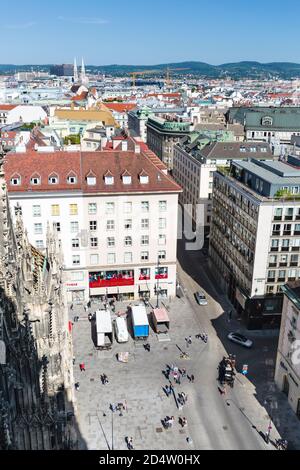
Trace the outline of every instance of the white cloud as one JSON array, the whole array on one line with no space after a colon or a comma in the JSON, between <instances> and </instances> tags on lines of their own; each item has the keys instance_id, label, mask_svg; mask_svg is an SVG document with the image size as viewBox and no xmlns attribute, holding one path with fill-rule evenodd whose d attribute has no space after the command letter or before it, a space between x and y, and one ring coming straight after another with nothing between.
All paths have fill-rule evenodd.
<instances>
[{"instance_id":1,"label":"white cloud","mask_svg":"<svg viewBox=\"0 0 300 470\"><path fill-rule=\"evenodd\" d=\"M5 28L10 29L26 29L30 28L36 24L37 23L32 21L30 22L15 24L10 24L4 25Z\"/></svg>"},{"instance_id":2,"label":"white cloud","mask_svg":"<svg viewBox=\"0 0 300 470\"><path fill-rule=\"evenodd\" d=\"M81 24L100 25L107 24L108 22L109 21L101 18L89 17L67 17L59 16L58 19L62 21L66 21L68 22Z\"/></svg>"}]
</instances>

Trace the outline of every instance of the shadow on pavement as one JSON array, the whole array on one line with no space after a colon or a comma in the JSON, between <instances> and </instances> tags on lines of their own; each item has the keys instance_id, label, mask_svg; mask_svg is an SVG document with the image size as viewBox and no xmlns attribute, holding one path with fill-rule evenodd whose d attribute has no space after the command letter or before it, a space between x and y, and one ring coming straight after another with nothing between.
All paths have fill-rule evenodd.
<instances>
[{"instance_id":1,"label":"shadow on pavement","mask_svg":"<svg viewBox=\"0 0 300 470\"><path fill-rule=\"evenodd\" d=\"M248 365L248 373L247 378L254 388L254 395L260 404L266 409L266 413L271 417L280 435L289 441L289 449L300 449L300 422L290 407L284 394L276 386L274 380L279 330L248 331L234 312L230 320L228 313L233 308L220 288L209 269L208 258L200 251L184 251L185 240L178 240L178 260L183 270L189 276L215 301L220 305L223 312L216 318L211 320L211 323L228 354L236 354L236 370L241 373L244 365ZM230 342L227 337L228 332L239 331L253 341L253 348L248 349Z\"/></svg>"}]
</instances>

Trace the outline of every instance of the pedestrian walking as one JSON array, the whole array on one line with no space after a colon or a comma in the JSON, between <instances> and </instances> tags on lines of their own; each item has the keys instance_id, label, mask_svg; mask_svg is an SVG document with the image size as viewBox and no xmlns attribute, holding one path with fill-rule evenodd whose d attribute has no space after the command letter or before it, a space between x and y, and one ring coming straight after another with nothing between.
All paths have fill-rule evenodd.
<instances>
[{"instance_id":1,"label":"pedestrian walking","mask_svg":"<svg viewBox=\"0 0 300 470\"><path fill-rule=\"evenodd\" d=\"M73 302L70 306L70 310L73 310Z\"/></svg>"},{"instance_id":2,"label":"pedestrian walking","mask_svg":"<svg viewBox=\"0 0 300 470\"><path fill-rule=\"evenodd\" d=\"M133 450L134 449L133 444L133 439L132 437L128 437L128 436L124 439L126 440L127 446L129 450Z\"/></svg>"},{"instance_id":3,"label":"pedestrian walking","mask_svg":"<svg viewBox=\"0 0 300 470\"><path fill-rule=\"evenodd\" d=\"M182 378L186 377L187 373L185 368L182 368L181 370L181 374Z\"/></svg>"},{"instance_id":4,"label":"pedestrian walking","mask_svg":"<svg viewBox=\"0 0 300 470\"><path fill-rule=\"evenodd\" d=\"M88 315L88 319L91 323L92 318L92 314L90 312Z\"/></svg>"},{"instance_id":5,"label":"pedestrian walking","mask_svg":"<svg viewBox=\"0 0 300 470\"><path fill-rule=\"evenodd\" d=\"M117 410L117 405L113 403L111 405L110 403L110 408L113 413Z\"/></svg>"},{"instance_id":6,"label":"pedestrian walking","mask_svg":"<svg viewBox=\"0 0 300 470\"><path fill-rule=\"evenodd\" d=\"M85 364L84 363L80 363L79 365L81 373L83 371L85 371Z\"/></svg>"},{"instance_id":7,"label":"pedestrian walking","mask_svg":"<svg viewBox=\"0 0 300 470\"><path fill-rule=\"evenodd\" d=\"M190 382L193 383L194 383L194 376L192 373L190 377Z\"/></svg>"},{"instance_id":8,"label":"pedestrian walking","mask_svg":"<svg viewBox=\"0 0 300 470\"><path fill-rule=\"evenodd\" d=\"M75 386L76 391L78 391L80 386L80 384L81 383L77 382L74 384Z\"/></svg>"},{"instance_id":9,"label":"pedestrian walking","mask_svg":"<svg viewBox=\"0 0 300 470\"><path fill-rule=\"evenodd\" d=\"M192 344L192 338L190 335L188 338L188 343L191 344Z\"/></svg>"},{"instance_id":10,"label":"pedestrian walking","mask_svg":"<svg viewBox=\"0 0 300 470\"><path fill-rule=\"evenodd\" d=\"M74 355L73 358L73 366L75 364L75 360L76 360Z\"/></svg>"}]
</instances>

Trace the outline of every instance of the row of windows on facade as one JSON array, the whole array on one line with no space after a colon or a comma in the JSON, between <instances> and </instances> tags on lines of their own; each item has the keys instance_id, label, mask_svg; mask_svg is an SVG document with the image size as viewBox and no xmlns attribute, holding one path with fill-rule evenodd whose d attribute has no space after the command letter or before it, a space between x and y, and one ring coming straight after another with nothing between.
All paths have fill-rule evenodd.
<instances>
[{"instance_id":1,"label":"row of windows on facade","mask_svg":"<svg viewBox=\"0 0 300 470\"><path fill-rule=\"evenodd\" d=\"M300 239L298 238L293 238L291 239L272 239L271 242L271 251L275 249L277 251L279 247L288 249L289 247L298 248L300 247Z\"/></svg>"},{"instance_id":2,"label":"row of windows on facade","mask_svg":"<svg viewBox=\"0 0 300 470\"><path fill-rule=\"evenodd\" d=\"M296 235L300 235L300 223L295 223L297 224L273 224L272 231L272 235L290 235L294 234Z\"/></svg>"},{"instance_id":3,"label":"row of windows on facade","mask_svg":"<svg viewBox=\"0 0 300 470\"><path fill-rule=\"evenodd\" d=\"M274 270L270 270L268 271L267 282L285 282L287 278L290 280L295 280L295 279L300 277L300 270L298 269L290 269L288 270L278 270L277 272Z\"/></svg>"},{"instance_id":4,"label":"row of windows on facade","mask_svg":"<svg viewBox=\"0 0 300 470\"><path fill-rule=\"evenodd\" d=\"M116 253L108 253L106 263L107 265L111 265L116 264ZM133 261L133 253L131 252L126 252L124 253L124 257L123 259L125 264L132 263ZM90 257L90 263L91 265L95 265L99 264L99 255L97 254L91 254ZM147 251L142 251L140 254L140 261L142 262L149 261L149 252ZM72 258L72 264L73 266L77 266L81 264L81 262L80 255L73 255ZM166 251L162 250L163 251L158 251L158 259L161 261L166 260Z\"/></svg>"},{"instance_id":5,"label":"row of windows on facade","mask_svg":"<svg viewBox=\"0 0 300 470\"><path fill-rule=\"evenodd\" d=\"M34 186L42 184L42 180L39 175L35 175L30 178L30 184ZM55 185L59 183L59 175L53 174L48 177L48 184ZM20 185L22 180L20 175L16 174L11 178L10 183L12 185ZM93 175L86 177L86 181L87 185L92 186L96 185L97 181L97 177ZM130 185L132 182L132 177L128 174L120 176L124 185ZM104 181L106 185L114 185L114 175L104 175ZM66 181L69 184L76 184L78 180L77 176L75 174L67 176ZM139 180L141 184L145 184L149 183L149 176L143 173L139 175Z\"/></svg>"},{"instance_id":6,"label":"row of windows on facade","mask_svg":"<svg viewBox=\"0 0 300 470\"><path fill-rule=\"evenodd\" d=\"M283 218L282 217L287 218L289 218L285 220L292 220L294 216L296 218L300 216L300 208L298 207L295 208L291 207L289 208L276 208L274 212L274 219L276 220L280 220Z\"/></svg>"},{"instance_id":7,"label":"row of windows on facade","mask_svg":"<svg viewBox=\"0 0 300 470\"><path fill-rule=\"evenodd\" d=\"M114 213L117 205L113 202L107 202L105 205L105 213L110 214ZM60 216L60 204L51 204L51 216ZM123 202L123 213L131 213L133 208L132 202ZM97 214L97 203L88 203L88 214ZM78 215L78 204L69 204L69 215ZM32 209L34 217L41 217L41 205L33 205ZM158 202L158 209L161 213L167 210L167 201L163 200ZM149 201L142 201L140 206L142 212L149 212L150 206Z\"/></svg>"},{"instance_id":8,"label":"row of windows on facade","mask_svg":"<svg viewBox=\"0 0 300 470\"><path fill-rule=\"evenodd\" d=\"M98 237L90 237L89 240L90 247L94 248L99 246L99 241ZM115 237L106 237L106 243L107 247L115 247L116 243ZM140 243L143 247L149 245L149 235L142 235L140 239ZM130 236L126 236L124 239L124 246L133 246L133 238ZM80 238L75 238L71 240L72 248L80 248ZM160 234L158 238L158 245L166 245L166 235ZM82 236L81 241L81 245L84 246L88 243L88 239L86 242Z\"/></svg>"},{"instance_id":9,"label":"row of windows on facade","mask_svg":"<svg viewBox=\"0 0 300 470\"><path fill-rule=\"evenodd\" d=\"M79 233L79 221L75 221L70 223L70 233ZM162 230L167 228L167 218L158 218L158 229ZM111 231L115 230L116 228L115 220L106 220L106 230ZM34 223L34 234L43 234L43 223ZM133 224L131 219L124 219L124 230L131 230ZM98 231L98 225L97 221L89 221L89 231ZM140 229L149 229L149 219L141 219L140 224ZM59 233L61 230L61 222L56 222L52 225Z\"/></svg>"},{"instance_id":10,"label":"row of windows on facade","mask_svg":"<svg viewBox=\"0 0 300 470\"><path fill-rule=\"evenodd\" d=\"M290 256L286 254L278 256L279 255L270 255L269 258L269 267L277 267L278 262L279 262L279 266L284 266L282 265L289 266L287 265L294 266L298 266L299 259L299 255L297 254L291 254Z\"/></svg>"}]
</instances>

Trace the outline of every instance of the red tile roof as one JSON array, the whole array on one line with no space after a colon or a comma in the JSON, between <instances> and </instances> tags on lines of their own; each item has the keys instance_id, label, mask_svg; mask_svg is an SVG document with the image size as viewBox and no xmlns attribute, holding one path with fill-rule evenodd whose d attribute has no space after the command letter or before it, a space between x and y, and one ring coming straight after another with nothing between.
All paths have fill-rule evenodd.
<instances>
[{"instance_id":1,"label":"red tile roof","mask_svg":"<svg viewBox=\"0 0 300 470\"><path fill-rule=\"evenodd\" d=\"M135 153L131 151L87 152L67 152L61 151L45 153L34 152L30 151L26 153L6 154L4 168L9 193L28 192L51 192L79 190L84 192L93 193L167 192L180 192L181 188L171 177L161 171L162 162L156 156L157 161L143 153ZM96 186L87 186L86 176L91 172L96 175L97 181ZM132 185L123 185L122 176L125 170L132 175ZM41 184L32 186L29 181L35 172L41 176ZM71 170L77 175L77 184L67 184L67 177ZM21 175L21 184L13 187L10 182L12 176L17 173ZM53 172L59 175L59 184L48 184L48 178ZM114 177L114 185L105 185L104 175L111 172ZM138 176L144 171L149 177L149 184L141 184Z\"/></svg>"},{"instance_id":2,"label":"red tile roof","mask_svg":"<svg viewBox=\"0 0 300 470\"><path fill-rule=\"evenodd\" d=\"M118 111L116 112L124 113L136 108L136 104L134 103L124 103L110 102L106 102L104 103L107 108L113 111Z\"/></svg>"},{"instance_id":3,"label":"red tile roof","mask_svg":"<svg viewBox=\"0 0 300 470\"><path fill-rule=\"evenodd\" d=\"M5 110L9 111L13 109L19 105L4 104L0 104L0 111L7 111Z\"/></svg>"}]
</instances>

